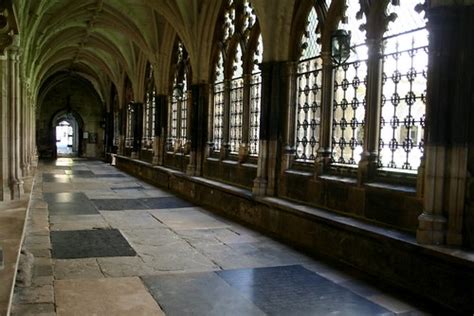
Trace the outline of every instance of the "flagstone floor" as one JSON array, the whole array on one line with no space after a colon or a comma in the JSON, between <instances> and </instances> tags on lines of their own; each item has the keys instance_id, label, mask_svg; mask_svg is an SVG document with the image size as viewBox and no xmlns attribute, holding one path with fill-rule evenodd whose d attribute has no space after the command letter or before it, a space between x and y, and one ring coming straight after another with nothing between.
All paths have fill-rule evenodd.
<instances>
[{"instance_id":1,"label":"flagstone floor","mask_svg":"<svg viewBox=\"0 0 474 316\"><path fill-rule=\"evenodd\" d=\"M418 315L443 310L413 298L401 291L386 287L360 273L323 260L309 257L281 243L252 230L215 215L172 194L147 184L99 161L63 158L55 161L40 162L34 184L24 249L34 255L31 284L27 281L17 285L14 298L13 315L292 315L384 315L403 314Z\"/></svg>"}]
</instances>

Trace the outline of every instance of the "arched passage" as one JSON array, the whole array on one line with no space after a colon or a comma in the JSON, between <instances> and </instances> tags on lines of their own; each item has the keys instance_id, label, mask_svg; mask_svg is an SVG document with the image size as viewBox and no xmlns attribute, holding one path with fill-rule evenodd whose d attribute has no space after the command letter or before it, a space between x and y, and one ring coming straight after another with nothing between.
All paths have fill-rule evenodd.
<instances>
[{"instance_id":1,"label":"arched passage","mask_svg":"<svg viewBox=\"0 0 474 316\"><path fill-rule=\"evenodd\" d=\"M66 156L73 157L81 156L82 152L82 145L81 141L82 139L81 135L83 130L83 121L80 115L76 112L71 111L67 109L63 109L54 115L51 124L52 139L54 143L54 151L53 155L56 157Z\"/></svg>"}]
</instances>

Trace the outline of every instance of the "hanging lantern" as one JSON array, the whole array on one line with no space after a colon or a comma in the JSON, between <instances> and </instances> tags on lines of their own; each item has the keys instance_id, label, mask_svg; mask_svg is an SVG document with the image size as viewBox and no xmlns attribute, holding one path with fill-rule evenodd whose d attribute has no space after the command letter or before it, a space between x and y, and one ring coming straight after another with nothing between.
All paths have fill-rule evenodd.
<instances>
[{"instance_id":1,"label":"hanging lantern","mask_svg":"<svg viewBox=\"0 0 474 316\"><path fill-rule=\"evenodd\" d=\"M350 55L351 36L350 32L342 29L337 29L332 35L331 40L332 58L333 62L337 65L341 65L342 63L346 62Z\"/></svg>"}]
</instances>

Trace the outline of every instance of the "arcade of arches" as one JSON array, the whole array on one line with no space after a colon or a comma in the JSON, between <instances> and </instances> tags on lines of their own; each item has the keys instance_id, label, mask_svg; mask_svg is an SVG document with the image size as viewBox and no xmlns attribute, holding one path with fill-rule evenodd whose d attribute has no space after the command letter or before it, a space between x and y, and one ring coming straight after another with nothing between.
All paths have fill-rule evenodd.
<instances>
[{"instance_id":1,"label":"arcade of arches","mask_svg":"<svg viewBox=\"0 0 474 316\"><path fill-rule=\"evenodd\" d=\"M10 209L27 209L39 197L31 187L38 178L38 162L49 162L61 156L110 161L116 168L216 213L259 230L306 253L341 262L432 301L461 312L474 312L474 137L473 110L474 0L202 0L198 1L118 0L51 1L5 0L0 1L0 179L0 218L0 250L4 275L16 270L18 256L7 256L5 240L17 240L17 248L21 246L23 224L17 230L5 229L2 220L10 220ZM25 212L20 213L19 223L27 221Z\"/></svg>"}]
</instances>

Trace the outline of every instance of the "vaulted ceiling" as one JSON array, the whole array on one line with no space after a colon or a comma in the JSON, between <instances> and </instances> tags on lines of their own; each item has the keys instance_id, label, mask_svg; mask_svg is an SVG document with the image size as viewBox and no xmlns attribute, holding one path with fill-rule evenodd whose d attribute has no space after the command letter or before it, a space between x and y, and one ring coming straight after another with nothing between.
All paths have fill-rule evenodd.
<instances>
[{"instance_id":1,"label":"vaulted ceiling","mask_svg":"<svg viewBox=\"0 0 474 316\"><path fill-rule=\"evenodd\" d=\"M176 34L185 42L189 52L202 52L201 43L211 41L216 18L221 4L220 0L82 0L18 0L14 2L19 26L22 55L22 67L23 75L29 82L33 94L37 95L40 89L44 89L44 83L55 82L51 77L66 73L82 76L92 83L105 102L112 82L118 88L122 87L125 75L130 78L135 94L140 95L140 82L144 76L145 66L148 61L157 68L168 63ZM210 38L193 39L206 33Z\"/></svg>"},{"instance_id":2,"label":"vaulted ceiling","mask_svg":"<svg viewBox=\"0 0 474 316\"><path fill-rule=\"evenodd\" d=\"M33 97L41 100L41 91L47 91L49 85L56 83L69 74L83 77L93 85L105 104L110 100L111 84L115 85L119 96L124 95L123 91L125 78L129 77L136 101L144 94L144 81L146 65L149 61L155 70L155 82L159 93L166 93L173 48L178 36L189 53L194 83L208 82L215 30L223 2L228 0L20 0L8 0L13 2L18 23L20 46L22 50L21 64L22 74ZM279 38L278 45L272 45L264 50L264 60L287 60L290 45L293 11L307 0L251 0L252 5L258 17L264 44L266 39ZM285 38L280 34L289 34Z\"/></svg>"}]
</instances>

